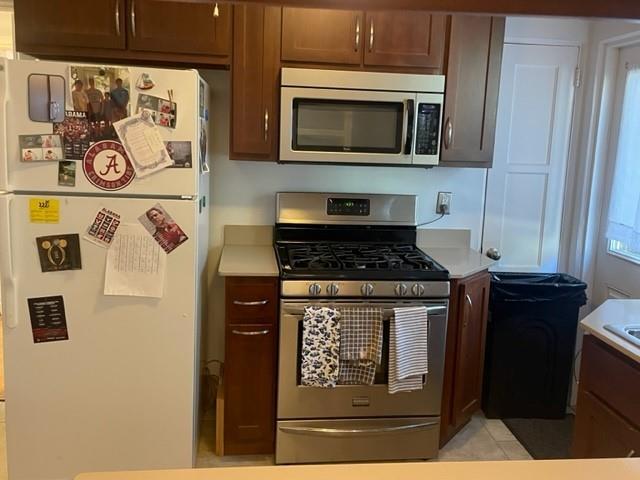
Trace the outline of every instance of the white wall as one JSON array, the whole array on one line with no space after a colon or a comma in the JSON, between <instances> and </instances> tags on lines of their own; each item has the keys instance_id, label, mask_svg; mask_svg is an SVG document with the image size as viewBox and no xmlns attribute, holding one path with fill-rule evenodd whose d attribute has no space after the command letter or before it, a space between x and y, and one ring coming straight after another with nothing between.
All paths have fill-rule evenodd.
<instances>
[{"instance_id":1,"label":"white wall","mask_svg":"<svg viewBox=\"0 0 640 480\"><path fill-rule=\"evenodd\" d=\"M313 191L418 194L419 218L423 222L436 218L435 204L438 191L453 191L452 214L434 224L433 228L471 228L472 248L480 248L484 203L485 169L459 169L437 168L429 169L319 165L284 165L268 162L242 161L230 161L228 156L230 84L229 72L207 71L202 73L212 87L211 136L213 142L212 161L211 241L210 264L211 281L210 320L207 331L209 351L209 357L221 358L224 349L222 280L213 274L217 267L223 240L224 225L272 225L275 218L275 193L279 191Z\"/></svg>"}]
</instances>

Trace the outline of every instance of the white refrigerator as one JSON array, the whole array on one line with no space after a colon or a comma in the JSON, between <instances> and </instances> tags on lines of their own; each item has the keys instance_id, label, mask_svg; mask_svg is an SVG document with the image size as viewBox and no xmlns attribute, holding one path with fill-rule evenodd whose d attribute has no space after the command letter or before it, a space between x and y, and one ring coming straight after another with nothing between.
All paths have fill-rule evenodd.
<instances>
[{"instance_id":1,"label":"white refrigerator","mask_svg":"<svg viewBox=\"0 0 640 480\"><path fill-rule=\"evenodd\" d=\"M196 71L131 67L95 66L53 62L1 60L0 67L0 190L0 268L3 316L8 471L10 480L71 479L79 472L193 467L197 446L201 319L205 309L209 184L207 160L207 134L209 90ZM110 249L83 238L101 208L120 214L120 225L141 225L140 216L159 204L180 228L180 244L165 256L166 268L161 296L104 295L106 259ZM174 165L143 177L132 174L130 166L113 163L116 154L98 160L99 155L87 155L105 134L109 121L135 114L140 106L150 110L162 140L182 152ZM86 128L85 116L92 127L89 139L76 132L63 144L62 157L75 157L75 186L70 185L74 177L50 156L57 157L59 123L71 125L83 107L79 130ZM102 87L102 97L71 93L77 80L83 81L82 89ZM51 239L78 234L79 244L61 243L53 249ZM128 109L122 101L127 95L117 88L128 90ZM45 269L42 262L54 265L53 270Z\"/></svg>"}]
</instances>

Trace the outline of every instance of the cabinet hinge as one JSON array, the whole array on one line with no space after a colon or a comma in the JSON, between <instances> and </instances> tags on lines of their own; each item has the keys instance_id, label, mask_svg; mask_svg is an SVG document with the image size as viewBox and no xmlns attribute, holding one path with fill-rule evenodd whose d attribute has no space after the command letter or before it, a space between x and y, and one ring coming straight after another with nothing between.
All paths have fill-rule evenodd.
<instances>
[{"instance_id":1,"label":"cabinet hinge","mask_svg":"<svg viewBox=\"0 0 640 480\"><path fill-rule=\"evenodd\" d=\"M575 69L574 76L574 85L577 89L581 87L582 79L582 73L581 69L578 65Z\"/></svg>"}]
</instances>

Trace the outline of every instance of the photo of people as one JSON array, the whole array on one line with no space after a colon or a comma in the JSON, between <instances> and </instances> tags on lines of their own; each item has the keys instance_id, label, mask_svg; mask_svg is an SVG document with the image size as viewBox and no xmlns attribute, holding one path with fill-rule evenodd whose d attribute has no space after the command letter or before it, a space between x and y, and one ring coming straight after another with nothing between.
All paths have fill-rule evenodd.
<instances>
[{"instance_id":1,"label":"photo of people","mask_svg":"<svg viewBox=\"0 0 640 480\"><path fill-rule=\"evenodd\" d=\"M118 138L111 124L130 115L130 83L129 70L125 68L112 67L78 66L70 66L70 82L72 86L72 99L74 110L86 113L91 130L91 141L97 141Z\"/></svg>"},{"instance_id":2,"label":"photo of people","mask_svg":"<svg viewBox=\"0 0 640 480\"><path fill-rule=\"evenodd\" d=\"M180 245L188 240L187 236L184 232L160 204L157 204L138 218L140 222L167 254L172 251Z\"/></svg>"},{"instance_id":3,"label":"photo of people","mask_svg":"<svg viewBox=\"0 0 640 480\"><path fill-rule=\"evenodd\" d=\"M129 94L130 90L129 69L115 67L71 66L70 71L70 84L72 85L71 98L73 102L73 109L80 112L86 112L90 122L104 122L109 125L130 115Z\"/></svg>"},{"instance_id":4,"label":"photo of people","mask_svg":"<svg viewBox=\"0 0 640 480\"><path fill-rule=\"evenodd\" d=\"M171 128L175 128L177 115L177 104L174 102L154 96L145 94L139 94L136 109L136 113L140 113L142 111L147 111L150 113L153 120L157 125Z\"/></svg>"},{"instance_id":5,"label":"photo of people","mask_svg":"<svg viewBox=\"0 0 640 480\"><path fill-rule=\"evenodd\" d=\"M63 122L53 124L53 133L61 136L63 140L64 150L64 158L68 160L82 160L91 142L91 131L88 119L87 112L77 111L65 111L65 118Z\"/></svg>"},{"instance_id":6,"label":"photo of people","mask_svg":"<svg viewBox=\"0 0 640 480\"><path fill-rule=\"evenodd\" d=\"M174 162L174 165L167 168L192 168L192 146L190 141L170 141L165 143L166 149L170 157Z\"/></svg>"},{"instance_id":7,"label":"photo of people","mask_svg":"<svg viewBox=\"0 0 640 480\"><path fill-rule=\"evenodd\" d=\"M21 161L26 162L60 160L63 158L62 139L60 135L54 134L45 134L43 135L20 135L19 140L21 151Z\"/></svg>"},{"instance_id":8,"label":"photo of people","mask_svg":"<svg viewBox=\"0 0 640 480\"><path fill-rule=\"evenodd\" d=\"M62 186L75 187L76 171L76 161L60 161L59 164L58 181L58 185Z\"/></svg>"}]
</instances>

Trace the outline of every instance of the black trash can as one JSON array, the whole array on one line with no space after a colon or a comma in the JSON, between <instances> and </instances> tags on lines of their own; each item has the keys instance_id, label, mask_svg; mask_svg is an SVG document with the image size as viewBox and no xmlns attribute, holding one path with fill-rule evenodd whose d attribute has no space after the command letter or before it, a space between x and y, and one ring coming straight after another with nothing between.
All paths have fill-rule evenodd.
<instances>
[{"instance_id":1,"label":"black trash can","mask_svg":"<svg viewBox=\"0 0 640 480\"><path fill-rule=\"evenodd\" d=\"M579 309L586 301L586 284L568 274L492 273L486 347L482 407L487 418L564 418L571 378Z\"/></svg>"}]
</instances>

